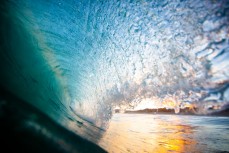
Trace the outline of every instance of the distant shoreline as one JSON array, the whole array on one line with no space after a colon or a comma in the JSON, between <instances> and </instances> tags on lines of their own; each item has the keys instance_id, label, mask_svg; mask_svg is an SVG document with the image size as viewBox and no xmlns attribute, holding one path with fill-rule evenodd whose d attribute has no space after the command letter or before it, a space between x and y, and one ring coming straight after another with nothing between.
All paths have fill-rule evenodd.
<instances>
[{"instance_id":1,"label":"distant shoreline","mask_svg":"<svg viewBox=\"0 0 229 153\"><path fill-rule=\"evenodd\" d=\"M127 114L153 114L158 115L156 114L163 115L187 115L204 116L224 116L229 117L229 108L224 110L218 111L214 111L213 113L207 114L198 114L194 112L195 111L188 108L186 108L180 109L180 112L176 114L174 110L174 109L159 108L157 109L151 109L135 110L129 110L122 113ZM115 110L115 113L120 113L120 111L119 110Z\"/></svg>"}]
</instances>

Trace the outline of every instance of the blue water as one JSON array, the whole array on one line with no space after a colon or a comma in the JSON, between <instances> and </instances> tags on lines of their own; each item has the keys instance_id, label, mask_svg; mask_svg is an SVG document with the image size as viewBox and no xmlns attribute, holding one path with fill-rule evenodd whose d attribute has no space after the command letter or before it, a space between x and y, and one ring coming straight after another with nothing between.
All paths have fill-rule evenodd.
<instances>
[{"instance_id":1,"label":"blue water","mask_svg":"<svg viewBox=\"0 0 229 153\"><path fill-rule=\"evenodd\" d=\"M97 143L110 123L114 108L119 107L126 109L133 108L146 99L152 99L161 104L167 101L173 103L172 107L178 112L180 108L189 105L198 108L196 114L208 114L228 107L229 101L229 7L229 0L195 0L191 1L185 0L158 0L154 1L140 0L119 1L115 0L104 1L94 0L41 0L37 1L29 0L3 0L0 5L1 10L0 15L0 87L8 91L39 110L51 118L60 125L89 140Z\"/></svg>"},{"instance_id":2,"label":"blue water","mask_svg":"<svg viewBox=\"0 0 229 153\"><path fill-rule=\"evenodd\" d=\"M98 144L103 147L109 152L151 152L164 153L168 152L179 153L208 153L225 152L229 152L229 117L217 117L201 116L167 115L139 114L115 114L112 119L109 127L103 137Z\"/></svg>"}]
</instances>

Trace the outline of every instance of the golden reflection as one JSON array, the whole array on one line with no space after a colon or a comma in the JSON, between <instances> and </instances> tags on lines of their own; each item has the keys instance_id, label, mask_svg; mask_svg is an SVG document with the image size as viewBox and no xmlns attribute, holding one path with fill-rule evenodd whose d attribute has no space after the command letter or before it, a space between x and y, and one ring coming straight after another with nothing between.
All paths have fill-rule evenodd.
<instances>
[{"instance_id":1,"label":"golden reflection","mask_svg":"<svg viewBox=\"0 0 229 153\"><path fill-rule=\"evenodd\" d=\"M132 115L128 114L116 114L111 121L109 127L103 137L99 143L99 145L106 149L109 152L119 153L120 152L149 152L156 153L179 152L177 153L184 152L199 152L195 147L196 141L189 136L193 133L194 128L186 125L182 125L180 120L174 115L168 116L170 115L159 116L161 115L148 115L138 114Z\"/></svg>"}]
</instances>

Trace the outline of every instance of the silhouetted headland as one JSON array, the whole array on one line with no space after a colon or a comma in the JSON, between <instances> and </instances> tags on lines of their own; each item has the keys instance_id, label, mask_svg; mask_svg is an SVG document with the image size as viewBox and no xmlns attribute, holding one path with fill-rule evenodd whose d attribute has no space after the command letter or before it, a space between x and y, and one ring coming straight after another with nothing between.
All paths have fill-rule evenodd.
<instances>
[{"instance_id":1,"label":"silhouetted headland","mask_svg":"<svg viewBox=\"0 0 229 153\"><path fill-rule=\"evenodd\" d=\"M137 110L128 110L124 111L124 113L131 114L176 114L175 112L175 110L174 109L160 108L156 109L152 109L146 108L147 109ZM187 107L185 108L181 108L179 112L180 113L176 113L179 115L204 115L202 114L195 113L199 111L196 109L191 109ZM226 109L215 111L212 113L206 115L219 116L229 116L229 108ZM120 111L119 110L115 110L115 113L120 113Z\"/></svg>"}]
</instances>

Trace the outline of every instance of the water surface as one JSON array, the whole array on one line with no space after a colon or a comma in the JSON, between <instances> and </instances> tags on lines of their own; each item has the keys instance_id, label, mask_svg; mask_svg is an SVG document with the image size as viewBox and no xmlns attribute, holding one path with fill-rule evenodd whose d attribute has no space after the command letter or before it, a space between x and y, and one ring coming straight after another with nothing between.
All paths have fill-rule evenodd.
<instances>
[{"instance_id":1,"label":"water surface","mask_svg":"<svg viewBox=\"0 0 229 153\"><path fill-rule=\"evenodd\" d=\"M206 152L206 153L213 152L229 152L229 118L227 117L194 116L172 115L133 114L115 114L112 119L109 127L107 131L104 136L98 144L103 147L109 152L153 152L157 153L174 152L187 152L191 153Z\"/></svg>"}]
</instances>

